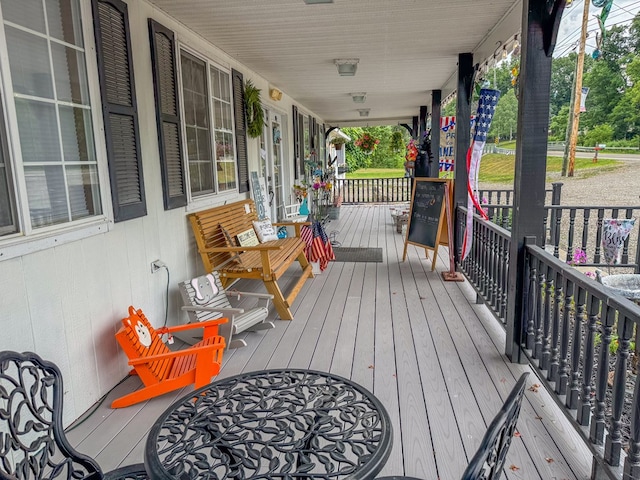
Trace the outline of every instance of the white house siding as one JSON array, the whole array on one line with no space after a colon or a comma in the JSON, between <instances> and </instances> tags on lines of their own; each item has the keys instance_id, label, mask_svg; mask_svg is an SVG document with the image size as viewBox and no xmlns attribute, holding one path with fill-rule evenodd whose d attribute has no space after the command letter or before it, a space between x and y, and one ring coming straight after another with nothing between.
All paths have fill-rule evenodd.
<instances>
[{"instance_id":1,"label":"white house siding","mask_svg":"<svg viewBox=\"0 0 640 480\"><path fill-rule=\"evenodd\" d=\"M203 269L186 216L189 211L243 198L246 194L221 195L203 204L164 211L163 202L147 18L151 17L178 34L178 40L212 60L240 71L261 90L264 105L281 111L287 116L287 142L285 149L290 181L293 177L292 99L285 94L279 103L268 99L268 80L260 77L143 0L128 0L131 37L147 209L148 213L145 217L113 224L107 232L0 262L0 350L34 351L61 367L65 382L65 425L77 418L127 374L128 369L125 355L120 351L114 336L130 304L143 309L154 325L159 326L164 322L166 270L151 274L150 263L156 259L164 260L170 271L169 324L180 323L178 282L202 273ZM258 141L248 138L249 170L256 170L258 163ZM82 0L84 8L91 9L89 0ZM90 71L92 77L97 78L97 71ZM96 54L92 47L87 54Z\"/></svg>"}]
</instances>

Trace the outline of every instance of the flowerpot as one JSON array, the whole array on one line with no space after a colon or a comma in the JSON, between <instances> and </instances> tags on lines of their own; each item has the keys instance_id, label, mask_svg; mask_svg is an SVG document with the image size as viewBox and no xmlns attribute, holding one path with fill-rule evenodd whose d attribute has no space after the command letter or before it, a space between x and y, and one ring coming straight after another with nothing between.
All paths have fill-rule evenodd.
<instances>
[{"instance_id":1,"label":"flowerpot","mask_svg":"<svg viewBox=\"0 0 640 480\"><path fill-rule=\"evenodd\" d=\"M334 144L334 147L336 151L337 151L341 150L343 145L341 144Z\"/></svg>"}]
</instances>

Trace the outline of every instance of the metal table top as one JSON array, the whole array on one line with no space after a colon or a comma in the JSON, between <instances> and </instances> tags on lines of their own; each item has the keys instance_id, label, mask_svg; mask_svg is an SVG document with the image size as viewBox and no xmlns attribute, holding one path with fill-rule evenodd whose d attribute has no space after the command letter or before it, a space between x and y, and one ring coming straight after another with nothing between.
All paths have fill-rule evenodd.
<instances>
[{"instance_id":1,"label":"metal table top","mask_svg":"<svg viewBox=\"0 0 640 480\"><path fill-rule=\"evenodd\" d=\"M371 392L350 380L328 373L295 368L250 372L217 381L178 400L161 415L150 431L145 450L145 464L151 478L165 479L257 479L272 479L313 478L331 480L346 478L358 480L373 478L381 470L389 456L392 445L392 431L389 416L382 404Z\"/></svg>"}]
</instances>

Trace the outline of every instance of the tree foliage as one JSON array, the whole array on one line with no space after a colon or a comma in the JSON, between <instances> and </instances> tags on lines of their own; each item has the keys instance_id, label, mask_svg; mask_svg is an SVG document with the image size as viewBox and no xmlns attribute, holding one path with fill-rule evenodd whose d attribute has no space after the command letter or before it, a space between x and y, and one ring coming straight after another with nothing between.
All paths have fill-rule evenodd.
<instances>
[{"instance_id":1,"label":"tree foliage","mask_svg":"<svg viewBox=\"0 0 640 480\"><path fill-rule=\"evenodd\" d=\"M345 153L346 161L350 171L355 171L361 168L401 168L404 163L404 150L398 151L394 149L392 139L394 132L401 132L404 145L409 142L410 138L406 129L398 126L375 126L371 127L348 127L340 129L353 140L345 145ZM353 143L365 133L367 133L381 141L373 153L368 155Z\"/></svg>"}]
</instances>

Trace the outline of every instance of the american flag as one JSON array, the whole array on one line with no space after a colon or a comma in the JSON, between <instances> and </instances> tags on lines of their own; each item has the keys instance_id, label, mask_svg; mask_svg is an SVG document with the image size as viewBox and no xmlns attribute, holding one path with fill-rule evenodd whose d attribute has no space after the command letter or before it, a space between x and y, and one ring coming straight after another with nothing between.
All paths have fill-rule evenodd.
<instances>
[{"instance_id":1,"label":"american flag","mask_svg":"<svg viewBox=\"0 0 640 480\"><path fill-rule=\"evenodd\" d=\"M301 230L301 238L306 244L305 254L308 260L312 262L319 262L321 272L327 267L329 260L335 260L335 255L332 247L324 228L320 222L316 221L310 226L303 226Z\"/></svg>"},{"instance_id":2,"label":"american flag","mask_svg":"<svg viewBox=\"0 0 640 480\"><path fill-rule=\"evenodd\" d=\"M491 89L481 89L478 107L472 144L467 153L468 189L467 222L463 243L462 252L462 259L464 260L470 252L472 243L473 227L473 210L474 206L477 208L478 212L484 219L488 219L487 215L482 209L477 197L477 193L478 177L483 150L486 140L500 95L500 91Z\"/></svg>"}]
</instances>

